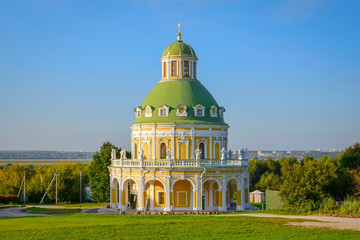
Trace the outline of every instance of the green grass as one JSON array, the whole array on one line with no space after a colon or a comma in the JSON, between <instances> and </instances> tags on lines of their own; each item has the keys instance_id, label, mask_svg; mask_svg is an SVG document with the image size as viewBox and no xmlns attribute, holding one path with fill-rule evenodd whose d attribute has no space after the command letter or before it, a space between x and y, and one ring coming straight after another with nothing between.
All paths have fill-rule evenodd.
<instances>
[{"instance_id":1,"label":"green grass","mask_svg":"<svg viewBox=\"0 0 360 240\"><path fill-rule=\"evenodd\" d=\"M250 203L251 205L260 208L258 209L262 209L262 203L261 202L259 203ZM266 210L266 203L264 203L264 207Z\"/></svg>"},{"instance_id":2,"label":"green grass","mask_svg":"<svg viewBox=\"0 0 360 240\"><path fill-rule=\"evenodd\" d=\"M63 208L43 208L32 207L21 210L24 212L33 213L50 214L64 214L77 213L81 212L81 209Z\"/></svg>"},{"instance_id":3,"label":"green grass","mask_svg":"<svg viewBox=\"0 0 360 240\"><path fill-rule=\"evenodd\" d=\"M105 202L101 203L82 203L66 204L59 204L56 206L61 206L66 208L67 207L71 207L88 208L100 208L106 206L110 204L109 202Z\"/></svg>"},{"instance_id":4,"label":"green grass","mask_svg":"<svg viewBox=\"0 0 360 240\"><path fill-rule=\"evenodd\" d=\"M109 239L135 239L139 238L146 239L359 239L360 233L353 231L322 229L303 228L294 226L286 225L289 221L297 221L295 220L276 218L263 218L235 216L165 216L113 215L95 215L78 214L74 215L67 215L43 217L7 218L0 219L0 239Z\"/></svg>"}]
</instances>

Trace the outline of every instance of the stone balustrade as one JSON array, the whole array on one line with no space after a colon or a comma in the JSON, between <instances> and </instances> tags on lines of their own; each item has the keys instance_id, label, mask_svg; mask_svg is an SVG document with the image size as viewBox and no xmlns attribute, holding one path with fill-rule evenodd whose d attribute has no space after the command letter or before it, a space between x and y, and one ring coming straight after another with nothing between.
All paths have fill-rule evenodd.
<instances>
[{"instance_id":1,"label":"stone balustrade","mask_svg":"<svg viewBox=\"0 0 360 240\"><path fill-rule=\"evenodd\" d=\"M235 160L206 159L197 159L199 160L191 159L174 159L168 160L164 159L160 160L132 160L126 159L128 160L112 160L111 166L116 167L230 167L234 166L245 167L247 166L247 161Z\"/></svg>"}]
</instances>

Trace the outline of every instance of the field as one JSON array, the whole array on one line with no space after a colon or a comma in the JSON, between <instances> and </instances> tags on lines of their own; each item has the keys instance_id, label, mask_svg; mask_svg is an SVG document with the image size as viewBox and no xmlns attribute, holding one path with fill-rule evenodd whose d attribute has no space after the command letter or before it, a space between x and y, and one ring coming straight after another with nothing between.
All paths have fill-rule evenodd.
<instances>
[{"instance_id":1,"label":"field","mask_svg":"<svg viewBox=\"0 0 360 240\"><path fill-rule=\"evenodd\" d=\"M294 220L275 218L259 218L239 216L196 216L192 215L180 216L159 216L123 215L77 214L73 215L38 217L8 218L0 218L0 239L50 239L112 239L116 238L125 239L134 239L138 238L147 239L244 239L360 239L359 232L351 231L323 229L304 228L287 225L288 221L305 221L303 220Z\"/></svg>"},{"instance_id":2,"label":"field","mask_svg":"<svg viewBox=\"0 0 360 240\"><path fill-rule=\"evenodd\" d=\"M88 163L92 161L92 159L88 158L90 159L0 159L0 166L2 165L13 164L17 163L21 165L28 165L41 166L45 166L63 162L83 163Z\"/></svg>"}]
</instances>

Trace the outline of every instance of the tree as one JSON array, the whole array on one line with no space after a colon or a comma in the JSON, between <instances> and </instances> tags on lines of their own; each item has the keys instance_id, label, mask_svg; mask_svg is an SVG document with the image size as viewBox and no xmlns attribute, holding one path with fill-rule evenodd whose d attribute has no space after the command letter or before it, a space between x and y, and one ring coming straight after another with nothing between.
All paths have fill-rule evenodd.
<instances>
[{"instance_id":1,"label":"tree","mask_svg":"<svg viewBox=\"0 0 360 240\"><path fill-rule=\"evenodd\" d=\"M100 151L96 152L93 157L93 160L90 165L89 170L91 192L91 199L96 202L104 202L110 200L110 182L108 166L112 165L111 164L111 153L112 149L115 149L118 157L120 153L120 150L109 142L105 142L101 147Z\"/></svg>"},{"instance_id":2,"label":"tree","mask_svg":"<svg viewBox=\"0 0 360 240\"><path fill-rule=\"evenodd\" d=\"M341 169L344 171L348 170L355 169L358 167L360 167L360 143L355 143L354 145L347 148L346 149L340 161L341 165Z\"/></svg>"},{"instance_id":3,"label":"tree","mask_svg":"<svg viewBox=\"0 0 360 240\"><path fill-rule=\"evenodd\" d=\"M302 164L296 164L290 165L284 169L282 177L284 181L280 189L280 194L284 202L291 207L298 207L307 202L311 204L310 210L314 209L324 198L329 196L332 182L337 178L335 172L337 167L334 162L325 158L313 159L307 158L306 161L302 161Z\"/></svg>"},{"instance_id":4,"label":"tree","mask_svg":"<svg viewBox=\"0 0 360 240\"><path fill-rule=\"evenodd\" d=\"M272 172L271 173L267 172L261 176L259 182L254 186L258 189L262 191L269 190L280 190L281 185L281 181L280 176Z\"/></svg>"},{"instance_id":5,"label":"tree","mask_svg":"<svg viewBox=\"0 0 360 240\"><path fill-rule=\"evenodd\" d=\"M359 198L360 198L360 167L356 168L358 169L353 169L349 171L349 174L352 180L353 188L353 195Z\"/></svg>"}]
</instances>

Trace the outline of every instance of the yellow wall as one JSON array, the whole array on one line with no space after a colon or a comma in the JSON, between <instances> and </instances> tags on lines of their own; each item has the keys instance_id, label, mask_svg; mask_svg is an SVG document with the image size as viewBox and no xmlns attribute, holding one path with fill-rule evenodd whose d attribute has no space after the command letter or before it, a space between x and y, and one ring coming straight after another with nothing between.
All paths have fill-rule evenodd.
<instances>
[{"instance_id":1,"label":"yellow wall","mask_svg":"<svg viewBox=\"0 0 360 240\"><path fill-rule=\"evenodd\" d=\"M190 200L191 202L191 184L189 181L185 180L180 180L176 182L173 188L174 190L174 207L190 207L191 205ZM179 193L179 203L178 200L178 192L180 192L183 191L187 192L187 201L186 200L184 197L185 197L185 193ZM187 204L185 203L187 202Z\"/></svg>"},{"instance_id":2,"label":"yellow wall","mask_svg":"<svg viewBox=\"0 0 360 240\"><path fill-rule=\"evenodd\" d=\"M218 192L218 206L220 207L224 206L222 204L222 191L218 191L217 194Z\"/></svg>"},{"instance_id":3,"label":"yellow wall","mask_svg":"<svg viewBox=\"0 0 360 240\"><path fill-rule=\"evenodd\" d=\"M122 191L122 201L121 199L122 203L120 204L125 205L125 195L126 191Z\"/></svg>"},{"instance_id":4,"label":"yellow wall","mask_svg":"<svg viewBox=\"0 0 360 240\"><path fill-rule=\"evenodd\" d=\"M241 205L241 190L238 190L237 193L237 205Z\"/></svg>"},{"instance_id":5,"label":"yellow wall","mask_svg":"<svg viewBox=\"0 0 360 240\"><path fill-rule=\"evenodd\" d=\"M164 202L163 204L159 204L158 193L159 191L164 192L165 192L164 189L164 188L161 182L157 181L155 181L154 184L155 194L154 199L155 197L155 204L154 202L155 207L165 207L166 203L166 197L167 197L165 193L164 193Z\"/></svg>"},{"instance_id":6,"label":"yellow wall","mask_svg":"<svg viewBox=\"0 0 360 240\"><path fill-rule=\"evenodd\" d=\"M185 143L181 143L180 146L180 150L179 148L180 152L179 155L180 159L187 159L187 148Z\"/></svg>"},{"instance_id":7,"label":"yellow wall","mask_svg":"<svg viewBox=\"0 0 360 240\"><path fill-rule=\"evenodd\" d=\"M245 203L248 203L249 202L249 198L248 195L249 189L245 189Z\"/></svg>"},{"instance_id":8,"label":"yellow wall","mask_svg":"<svg viewBox=\"0 0 360 240\"><path fill-rule=\"evenodd\" d=\"M215 146L215 159L220 159L220 147L219 143L216 143Z\"/></svg>"},{"instance_id":9,"label":"yellow wall","mask_svg":"<svg viewBox=\"0 0 360 240\"><path fill-rule=\"evenodd\" d=\"M144 143L143 149L144 151L144 159L150 159L150 157L149 144L148 143Z\"/></svg>"},{"instance_id":10,"label":"yellow wall","mask_svg":"<svg viewBox=\"0 0 360 240\"><path fill-rule=\"evenodd\" d=\"M116 189L111 189L112 191L112 203L116 203Z\"/></svg>"}]
</instances>

